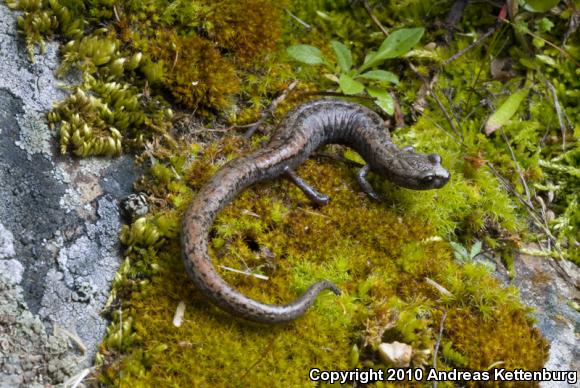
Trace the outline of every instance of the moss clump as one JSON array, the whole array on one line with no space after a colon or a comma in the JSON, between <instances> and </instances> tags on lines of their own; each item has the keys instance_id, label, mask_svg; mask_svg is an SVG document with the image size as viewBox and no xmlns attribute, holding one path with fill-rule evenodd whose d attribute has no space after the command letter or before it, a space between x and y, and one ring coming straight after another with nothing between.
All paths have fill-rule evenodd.
<instances>
[{"instance_id":1,"label":"moss clump","mask_svg":"<svg viewBox=\"0 0 580 388\"><path fill-rule=\"evenodd\" d=\"M234 2L224 0L210 2L211 7L205 18L208 36L221 48L231 52L233 61L242 65L256 65L256 58L261 58L266 53L272 52L279 41L282 27L281 16L283 7L288 5L289 1L249 0Z\"/></svg>"},{"instance_id":2,"label":"moss clump","mask_svg":"<svg viewBox=\"0 0 580 388\"><path fill-rule=\"evenodd\" d=\"M166 93L171 94L179 104L188 109L196 109L200 114L233 108L233 96L241 91L240 78L263 67L261 61L274 50L280 32L282 3L265 0L248 0L237 2L199 0L192 2L150 0L143 2L133 2L126 4L120 16L119 33L123 41L144 53L149 69L145 69L145 76Z\"/></svg>"},{"instance_id":3,"label":"moss clump","mask_svg":"<svg viewBox=\"0 0 580 388\"><path fill-rule=\"evenodd\" d=\"M158 31L154 39L148 39L150 57L154 62L163 64L163 71L162 76L155 74L148 69L144 67L145 75L149 81L162 83L163 87L181 104L185 107L194 108L201 104L218 109L223 109L232 105L231 96L240 91L240 86L235 69L231 63L223 57L213 43L197 36L177 36L174 31Z\"/></svg>"},{"instance_id":4,"label":"moss clump","mask_svg":"<svg viewBox=\"0 0 580 388\"><path fill-rule=\"evenodd\" d=\"M125 2L70 0L9 0L7 5L24 12L19 18L19 26L25 37L31 60L37 43L43 49L45 40L57 36L65 40L62 48L63 64L58 72L63 76L72 68L80 69L83 80L76 88L76 92L60 103L48 118L60 132L61 152L71 151L79 156L100 155L119 155L123 148L138 149L147 141L158 139L170 140L167 133L171 123L171 114L166 108L168 102L207 116L224 115L236 120L235 95L242 94L248 99L250 111L255 112L290 73L286 66L274 62L263 65L263 58L271 59L279 36L283 3L266 0L247 0L240 2L182 1L151 0L140 2ZM261 88L242 88L240 80L252 74L275 82L265 82Z\"/></svg>"},{"instance_id":5,"label":"moss clump","mask_svg":"<svg viewBox=\"0 0 580 388\"><path fill-rule=\"evenodd\" d=\"M316 280L326 278L338 284L344 292L340 298L325 293L304 317L290 324L266 327L237 320L208 303L188 280L180 258L178 235L180 216L189 202L188 181L197 189L221 165L238 153L241 143L236 138L228 138L202 151L182 149L194 160L188 165L181 157L155 166L139 185L165 204L146 220L137 221L123 233L131 265L122 278L124 292L123 315L132 317L131 330L123 335L131 339L130 344L108 339L102 349L104 363L100 378L106 383L199 385L208 384L244 386L256 381L273 386L308 385L308 370L313 367L324 369L346 369L365 366L384 367L375 351L380 341L398 340L413 346L413 366L430 365L442 312L448 312L443 339L449 349L439 353L438 365L447 369L460 359L466 368L479 368L488 361L506 360L506 367L538 368L548 355L545 342L532 327L528 310L518 302L513 290L502 288L481 265L459 265L453 259L447 244L434 237L434 229L416 217L398 215L383 204L371 203L357 188L353 171L342 164L321 160L308 162L299 169L299 174L333 197L331 203L323 208L314 208L298 189L285 181L267 182L245 191L220 214L213 228L210 247L216 266L224 279L246 295L268 303L282 303L292 300ZM187 305L182 327L175 328L171 322L177 305L181 300ZM220 265L269 276L267 281L222 270ZM452 292L453 296L442 296L424 280L427 276ZM517 346L502 346L514 332L518 334ZM446 199L442 194L433 204L439 208ZM353 358L352 349L355 344L361 353ZM497 329L480 331L486 325ZM476 351L474 343L485 344ZM472 337L463 335L468 329Z\"/></svg>"}]
</instances>

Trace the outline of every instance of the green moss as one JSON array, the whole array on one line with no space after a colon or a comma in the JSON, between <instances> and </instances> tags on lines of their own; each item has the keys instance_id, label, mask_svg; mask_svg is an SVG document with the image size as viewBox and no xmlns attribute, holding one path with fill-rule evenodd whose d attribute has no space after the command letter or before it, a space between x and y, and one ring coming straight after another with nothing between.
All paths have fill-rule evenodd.
<instances>
[{"instance_id":1,"label":"green moss","mask_svg":"<svg viewBox=\"0 0 580 388\"><path fill-rule=\"evenodd\" d=\"M439 365L444 368L461 363L467 368L486 367L498 360L506 360L506 367L537 368L545 361L548 349L528 318L529 310L520 304L512 289L503 289L484 267L473 264L461 266L454 261L447 244L433 237L436 231L416 216L395 213L385 204L373 203L358 191L353 171L340 163L311 160L299 169L299 174L333 197L329 206L315 209L297 188L282 180L261 184L247 190L222 212L215 223L210 251L220 274L229 283L248 296L269 303L283 303L294 299L314 281L325 278L336 282L344 292L340 298L325 292L304 317L287 325L263 326L237 320L213 306L191 284L181 263L177 233L180 215L189 201L184 201L173 210L160 208L146 220L138 220L122 234L133 270L127 270L123 314L132 318L125 342L110 334L103 347L104 363L100 379L110 384L221 385L246 386L256 381L272 386L309 385L307 375L309 368L334 369L381 365L375 350L380 342L397 340L413 346L413 365L430 365L442 312L448 312L443 340L451 346L439 354ZM167 198L182 191L188 181L196 189L240 147L238 139L228 138L218 144L208 147L187 166L177 161L154 165L142 184L151 195ZM182 301L187 305L182 327L173 327L172 320L177 304ZM268 276L268 281L245 276L222 269L221 265ZM452 292L452 297L444 297L424 281L427 276ZM449 197L432 198L434 207L440 207ZM361 350L354 366L352 352L354 344ZM517 346L503 346L503 341L517 341ZM397 203L402 206L412 208L410 203Z\"/></svg>"},{"instance_id":2,"label":"green moss","mask_svg":"<svg viewBox=\"0 0 580 388\"><path fill-rule=\"evenodd\" d=\"M266 99L289 78L288 67L275 61L274 51L281 27L282 3L265 0L246 0L241 2L185 1L150 0L141 2L86 1L80 0L9 0L7 5L25 12L19 18L19 27L25 37L31 61L37 44L43 50L45 40L58 36L64 40L62 48L63 63L58 73L63 76L72 68L79 68L84 81L76 87L76 92L60 103L48 118L60 132L61 152L71 151L78 156L119 155L123 148L141 149L146 141L172 141L168 133L172 117L165 108L167 103L208 116L222 115L236 121L239 116L243 120L254 119ZM240 79L253 76L262 80L261 87L241 87ZM248 101L247 108L251 113L239 112L234 104L239 93Z\"/></svg>"},{"instance_id":3,"label":"green moss","mask_svg":"<svg viewBox=\"0 0 580 388\"><path fill-rule=\"evenodd\" d=\"M149 46L148 51L154 63L163 63L164 74L159 80L175 99L179 103L188 108L195 108L201 105L221 109L232 106L231 96L239 91L239 82L236 76L236 71L231 62L224 58L212 42L197 36L182 36L176 35L175 31L159 31L153 40L149 38L143 43ZM150 81L152 75L145 74Z\"/></svg>"}]
</instances>

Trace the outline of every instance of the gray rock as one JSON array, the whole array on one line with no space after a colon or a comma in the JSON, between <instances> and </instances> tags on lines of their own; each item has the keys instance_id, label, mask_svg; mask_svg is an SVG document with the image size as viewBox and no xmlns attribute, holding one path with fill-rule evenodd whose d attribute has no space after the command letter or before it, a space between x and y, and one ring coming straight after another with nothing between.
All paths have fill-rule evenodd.
<instances>
[{"instance_id":1,"label":"gray rock","mask_svg":"<svg viewBox=\"0 0 580 388\"><path fill-rule=\"evenodd\" d=\"M11 257L15 255L14 246L14 241L13 234L8 230L0 223L0 259L3 259Z\"/></svg>"},{"instance_id":2,"label":"gray rock","mask_svg":"<svg viewBox=\"0 0 580 388\"><path fill-rule=\"evenodd\" d=\"M112 159L80 159L57 154L56 135L47 127L44 117L54 103L67 95L57 86L67 80L56 80L53 73L58 66L58 44L48 42L45 55L36 56L34 63L29 62L23 40L17 32L16 14L0 2L0 136L0 321L0 386L41 386L60 383L91 365L108 323L100 314L108 297L111 281L121 261L118 233L121 225L117 202L131 192L131 187L138 174L131 157Z\"/></svg>"},{"instance_id":3,"label":"gray rock","mask_svg":"<svg viewBox=\"0 0 580 388\"><path fill-rule=\"evenodd\" d=\"M24 269L22 265L18 260L14 259L8 260L0 260L0 273L7 277L8 279L17 284L21 282Z\"/></svg>"},{"instance_id":4,"label":"gray rock","mask_svg":"<svg viewBox=\"0 0 580 388\"><path fill-rule=\"evenodd\" d=\"M511 282L519 288L522 301L535 309L535 317L537 321L537 325L546 339L550 342L550 357L544 367L548 370L555 371L574 371L580 376L580 342L577 335L580 330L580 314L573 306L580 298L580 293L577 287L580 283L580 268L569 261L557 261L551 258L541 257L520 254L516 256L515 267L516 276ZM569 387L568 382L543 382L542 387Z\"/></svg>"},{"instance_id":5,"label":"gray rock","mask_svg":"<svg viewBox=\"0 0 580 388\"><path fill-rule=\"evenodd\" d=\"M19 386L34 387L42 387L52 382L62 381L77 368L82 359L70 350L67 337L62 336L48 335L39 316L33 314L25 308L22 288L0 274L0 386L5 387Z\"/></svg>"}]
</instances>

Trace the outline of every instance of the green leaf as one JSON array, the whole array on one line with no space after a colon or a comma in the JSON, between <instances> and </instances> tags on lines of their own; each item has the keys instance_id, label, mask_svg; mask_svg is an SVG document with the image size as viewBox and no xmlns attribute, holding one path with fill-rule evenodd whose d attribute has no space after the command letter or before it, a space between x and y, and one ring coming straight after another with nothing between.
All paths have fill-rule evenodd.
<instances>
[{"instance_id":1,"label":"green leaf","mask_svg":"<svg viewBox=\"0 0 580 388\"><path fill-rule=\"evenodd\" d=\"M537 23L539 31L542 32L549 32L554 27L554 23L549 19L545 17L544 17Z\"/></svg>"},{"instance_id":2,"label":"green leaf","mask_svg":"<svg viewBox=\"0 0 580 388\"><path fill-rule=\"evenodd\" d=\"M375 66L388 59L402 56L417 44L421 38L424 32L424 28L412 28L408 29L401 29L394 32L385 39L378 50L375 54L367 58L361 69L362 70Z\"/></svg>"},{"instance_id":3,"label":"green leaf","mask_svg":"<svg viewBox=\"0 0 580 388\"><path fill-rule=\"evenodd\" d=\"M375 103L384 111L391 116L394 112L394 102L391 95L385 90L376 88L369 87L367 90L370 95L375 98Z\"/></svg>"},{"instance_id":4,"label":"green leaf","mask_svg":"<svg viewBox=\"0 0 580 388\"><path fill-rule=\"evenodd\" d=\"M382 81L386 81L397 85L399 82L397 75L391 72L382 70L372 70L362 74L357 77L373 80Z\"/></svg>"},{"instance_id":5,"label":"green leaf","mask_svg":"<svg viewBox=\"0 0 580 388\"><path fill-rule=\"evenodd\" d=\"M322 64L325 62L324 57L319 49L310 45L306 45L300 44L298 45L294 45L287 48L287 53L295 60L304 63L313 65Z\"/></svg>"},{"instance_id":6,"label":"green leaf","mask_svg":"<svg viewBox=\"0 0 580 388\"><path fill-rule=\"evenodd\" d=\"M489 135L507 123L517 111L521 103L528 94L528 88L523 89L518 91L509 96L506 100L489 118L486 123L485 128L485 134Z\"/></svg>"},{"instance_id":7,"label":"green leaf","mask_svg":"<svg viewBox=\"0 0 580 388\"><path fill-rule=\"evenodd\" d=\"M526 67L530 69L537 70L538 67L534 60L522 57L522 58L519 59L519 63Z\"/></svg>"},{"instance_id":8,"label":"green leaf","mask_svg":"<svg viewBox=\"0 0 580 388\"><path fill-rule=\"evenodd\" d=\"M370 59L376 55L376 51L370 50L372 51L367 52L365 56L364 61L363 63L366 64Z\"/></svg>"},{"instance_id":9,"label":"green leaf","mask_svg":"<svg viewBox=\"0 0 580 388\"><path fill-rule=\"evenodd\" d=\"M553 67L556 67L557 63L556 62L553 58L546 55L540 54L536 54L536 58L543 63Z\"/></svg>"},{"instance_id":10,"label":"green leaf","mask_svg":"<svg viewBox=\"0 0 580 388\"><path fill-rule=\"evenodd\" d=\"M471 248L470 255L471 259L474 259L477 255L481 253L482 243L482 242L478 240Z\"/></svg>"},{"instance_id":11,"label":"green leaf","mask_svg":"<svg viewBox=\"0 0 580 388\"><path fill-rule=\"evenodd\" d=\"M352 65L352 55L350 49L342 43L338 41L334 40L331 41L331 45L336 55L337 61L339 66L343 72L347 72L351 69Z\"/></svg>"},{"instance_id":12,"label":"green leaf","mask_svg":"<svg viewBox=\"0 0 580 388\"><path fill-rule=\"evenodd\" d=\"M348 95L352 95L360 93L364 90L364 85L346 74L342 73L339 79L339 84L340 90L344 93Z\"/></svg>"},{"instance_id":13,"label":"green leaf","mask_svg":"<svg viewBox=\"0 0 580 388\"><path fill-rule=\"evenodd\" d=\"M540 12L538 13L546 12L555 7L559 2L559 0L526 0L524 6L526 10L533 12Z\"/></svg>"},{"instance_id":14,"label":"green leaf","mask_svg":"<svg viewBox=\"0 0 580 388\"><path fill-rule=\"evenodd\" d=\"M469 259L468 253L465 247L462 245L458 243L451 241L449 242L453 249L455 258L459 261L465 261Z\"/></svg>"}]
</instances>

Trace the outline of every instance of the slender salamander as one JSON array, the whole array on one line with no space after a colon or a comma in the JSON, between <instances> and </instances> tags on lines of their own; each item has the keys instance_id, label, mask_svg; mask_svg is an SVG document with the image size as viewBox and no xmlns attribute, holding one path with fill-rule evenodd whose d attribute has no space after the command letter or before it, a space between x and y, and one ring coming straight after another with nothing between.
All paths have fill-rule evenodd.
<instances>
[{"instance_id":1,"label":"slender salamander","mask_svg":"<svg viewBox=\"0 0 580 388\"><path fill-rule=\"evenodd\" d=\"M285 305L275 305L262 303L244 296L225 282L215 270L208 253L208 236L212 225L219 211L244 189L257 182L284 176L293 182L314 202L321 205L326 204L329 198L308 185L293 171L302 163L320 146L331 143L347 145L359 153L367 163L358 173L357 179L363 190L373 199L379 198L365 177L371 171L403 187L420 190L440 188L449 180L450 174L441 164L440 155L415 153L411 146L400 150L391 141L389 133L379 115L367 108L355 103L334 99L319 99L302 104L290 112L281 123L267 145L248 155L239 157L223 166L199 191L185 214L182 226L181 239L182 252L187 272L195 284L214 304L236 316L258 322L269 323L284 322L296 319L308 309L321 291L328 289L339 295L340 291L334 284L326 280L315 283L295 301Z\"/></svg>"}]
</instances>

